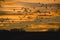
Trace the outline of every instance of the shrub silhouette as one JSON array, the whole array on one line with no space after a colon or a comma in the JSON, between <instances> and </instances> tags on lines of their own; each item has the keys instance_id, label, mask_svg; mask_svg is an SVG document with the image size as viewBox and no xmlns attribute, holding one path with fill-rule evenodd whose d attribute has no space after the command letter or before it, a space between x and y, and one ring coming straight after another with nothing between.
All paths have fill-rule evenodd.
<instances>
[{"instance_id":1,"label":"shrub silhouette","mask_svg":"<svg viewBox=\"0 0 60 40\"><path fill-rule=\"evenodd\" d=\"M10 32L7 30L0 30L0 32Z\"/></svg>"},{"instance_id":2,"label":"shrub silhouette","mask_svg":"<svg viewBox=\"0 0 60 40\"><path fill-rule=\"evenodd\" d=\"M22 29L18 29L14 28L15 29L11 29L10 32L24 32L26 31Z\"/></svg>"},{"instance_id":3,"label":"shrub silhouette","mask_svg":"<svg viewBox=\"0 0 60 40\"><path fill-rule=\"evenodd\" d=\"M60 28L59 27L57 32L60 32Z\"/></svg>"},{"instance_id":4,"label":"shrub silhouette","mask_svg":"<svg viewBox=\"0 0 60 40\"><path fill-rule=\"evenodd\" d=\"M54 32L56 31L52 28L48 29L48 32Z\"/></svg>"}]
</instances>

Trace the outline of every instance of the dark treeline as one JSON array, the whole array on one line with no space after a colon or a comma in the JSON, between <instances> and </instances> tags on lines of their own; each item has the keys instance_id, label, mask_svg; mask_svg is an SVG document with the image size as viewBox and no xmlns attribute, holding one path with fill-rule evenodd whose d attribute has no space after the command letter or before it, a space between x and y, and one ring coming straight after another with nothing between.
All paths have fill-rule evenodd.
<instances>
[{"instance_id":1,"label":"dark treeline","mask_svg":"<svg viewBox=\"0 0 60 40\"><path fill-rule=\"evenodd\" d=\"M0 32L19 32L17 33L22 32L28 32L23 29L19 29L13 28L15 29L5 30L0 30ZM56 30L52 29L48 29L48 31L46 31L47 33L50 32L60 32L60 28ZM34 32L33 30L32 32ZM38 31L37 30L37 32L38 32Z\"/></svg>"},{"instance_id":2,"label":"dark treeline","mask_svg":"<svg viewBox=\"0 0 60 40\"><path fill-rule=\"evenodd\" d=\"M45 39L43 40L49 39L47 40L51 39L49 40L53 39L57 39L57 38L59 34L56 32L55 32L52 30L48 32L43 32L45 33L41 32L38 32L40 33L36 32L32 33L33 32L25 32L25 31L21 29L20 31L17 29L11 29L10 31L6 30L0 30L0 39L3 40L36 40L34 39L38 40L39 39L40 40ZM57 32L60 32L60 28L59 31Z\"/></svg>"},{"instance_id":3,"label":"dark treeline","mask_svg":"<svg viewBox=\"0 0 60 40\"><path fill-rule=\"evenodd\" d=\"M53 29L49 29L48 32L26 32L26 31L22 29L18 29L14 28L15 29L7 30L0 30L0 39L3 40L36 40L34 39L39 40L37 39L42 40L43 39L44 40L49 39L47 40L51 39L49 40L53 39L57 39L58 35L59 36L60 29L59 27L58 31L54 31Z\"/></svg>"}]
</instances>

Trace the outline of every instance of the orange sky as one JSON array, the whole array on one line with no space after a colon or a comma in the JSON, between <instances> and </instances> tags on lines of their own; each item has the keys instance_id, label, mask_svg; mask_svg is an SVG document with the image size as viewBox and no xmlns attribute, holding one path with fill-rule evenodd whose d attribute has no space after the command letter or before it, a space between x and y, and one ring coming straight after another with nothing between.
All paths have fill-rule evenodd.
<instances>
[{"instance_id":1,"label":"orange sky","mask_svg":"<svg viewBox=\"0 0 60 40\"><path fill-rule=\"evenodd\" d=\"M35 2L46 3L60 3L60 0L54 0L56 1L52 0L15 0L18 1L29 2Z\"/></svg>"},{"instance_id":2,"label":"orange sky","mask_svg":"<svg viewBox=\"0 0 60 40\"><path fill-rule=\"evenodd\" d=\"M28 2L35 2L46 3L60 3L60 0L9 0L10 1L17 1ZM8 1L8 0L7 0L7 1Z\"/></svg>"},{"instance_id":3,"label":"orange sky","mask_svg":"<svg viewBox=\"0 0 60 40\"><path fill-rule=\"evenodd\" d=\"M15 8L8 8L11 7L17 7L21 6L16 4L16 3L21 1L22 2L34 2L47 3L60 3L60 0L52 1L54 0L9 0L9 3L10 1L13 2L9 4L7 3L2 3L4 4L2 9L0 10L10 11L14 9L17 9ZM0 18L3 17L4 18L8 18L6 17L13 19L12 21L15 19L19 20L18 19L21 17L22 18L24 15L22 17L20 16L22 15L17 16L19 15L15 16L14 14L14 16L12 15L8 16L10 15L6 16L7 15L3 16L0 16ZM35 19L37 16L38 15L32 15L31 17ZM40 26L42 26L45 27L49 25L43 25L45 26L41 25L37 25ZM4 27L4 28L8 29L12 27ZM27 20L29 18L23 18L23 19ZM57 26L52 25L55 27ZM35 25L36 27L38 26L36 25ZM20 27L15 27L18 28ZM13 26L12 28L14 28ZM7 8L4 8L5 7ZM19 9L19 8L18 7L18 9ZM35 16L36 16L36 17L35 18ZM29 20L30 20L31 19L29 19ZM0 24L0 26L1 26L1 25ZM33 26L34 26L34 25L33 24ZM51 25L51 27L52 27L52 26ZM7 0L7 1L8 1L8 0Z\"/></svg>"}]
</instances>

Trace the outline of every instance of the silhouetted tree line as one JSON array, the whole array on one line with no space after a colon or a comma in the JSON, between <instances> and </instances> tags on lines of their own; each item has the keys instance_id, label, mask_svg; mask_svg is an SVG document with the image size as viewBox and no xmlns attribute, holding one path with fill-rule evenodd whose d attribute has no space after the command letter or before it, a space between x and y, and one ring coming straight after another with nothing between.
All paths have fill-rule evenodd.
<instances>
[{"instance_id":1,"label":"silhouetted tree line","mask_svg":"<svg viewBox=\"0 0 60 40\"><path fill-rule=\"evenodd\" d=\"M23 29L19 29L13 28L15 29L5 30L0 30L0 32L27 32ZM47 33L48 32L60 32L60 27L59 29L55 31L54 29L48 29Z\"/></svg>"},{"instance_id":2,"label":"silhouetted tree line","mask_svg":"<svg viewBox=\"0 0 60 40\"><path fill-rule=\"evenodd\" d=\"M26 31L22 29L18 29L14 28L15 29L5 30L0 30L0 32L24 32Z\"/></svg>"}]
</instances>

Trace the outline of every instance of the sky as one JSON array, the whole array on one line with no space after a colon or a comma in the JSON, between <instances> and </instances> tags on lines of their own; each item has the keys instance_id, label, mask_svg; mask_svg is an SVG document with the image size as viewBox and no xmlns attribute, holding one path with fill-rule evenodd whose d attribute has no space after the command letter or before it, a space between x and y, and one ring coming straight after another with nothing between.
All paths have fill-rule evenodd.
<instances>
[{"instance_id":1,"label":"sky","mask_svg":"<svg viewBox=\"0 0 60 40\"><path fill-rule=\"evenodd\" d=\"M5 0L8 1L17 1L28 2L35 2L46 3L60 3L60 0Z\"/></svg>"},{"instance_id":2,"label":"sky","mask_svg":"<svg viewBox=\"0 0 60 40\"><path fill-rule=\"evenodd\" d=\"M60 0L15 0L17 1L28 2L35 2L46 3L60 3Z\"/></svg>"},{"instance_id":3,"label":"sky","mask_svg":"<svg viewBox=\"0 0 60 40\"><path fill-rule=\"evenodd\" d=\"M13 7L17 7L19 9L18 7L21 5L16 5L16 1L17 3L20 2L26 2L39 3L48 3L46 4L51 3L60 3L60 0L54 0L56 1L52 0L10 0L8 1L13 3L7 4L9 3L3 3L4 5L3 4L3 9L0 9L0 10L11 11L12 10L13 12L13 9L17 9ZM22 18L19 14L19 16L14 16L16 15L13 16L13 15L8 16L10 15L6 15L4 16L0 16L2 18L3 17L4 18L8 18L6 17L14 19L19 19L19 17L20 16ZM31 17L35 19L34 17L38 15L32 15ZM9 29L11 27L5 27L3 28ZM44 26L42 25L43 27L47 27L44 25ZM7 0L5 0L7 1L9 0ZM37 26L36 24L35 26ZM15 2L15 3L14 4L14 2ZM5 7L5 8L4 9L4 7ZM9 7L10 7L10 8L9 9ZM12 7L12 8L11 9L11 7ZM23 14L23 16L24 16L24 15ZM2 25L3 25L3 24L2 23ZM0 26L1 26L1 25L0 24ZM33 26L34 26L34 25L33 24ZM47 24L47 26L48 26L48 25ZM52 26L51 25L51 27L52 27ZM55 26L54 25L54 27L55 27ZM18 28L19 28L19 27L18 26Z\"/></svg>"},{"instance_id":4,"label":"sky","mask_svg":"<svg viewBox=\"0 0 60 40\"><path fill-rule=\"evenodd\" d=\"M25 3L29 2L32 3L30 2L35 3L45 3L43 4L47 3L45 4L52 3L60 3L60 0L54 0L56 1L52 0L6 0L6 2L9 2L7 3L3 3L4 4L3 7L18 7L21 5L17 2L24 2L22 3L27 2ZM8 4L10 1L12 3ZM9 8L9 9L10 9L11 8Z\"/></svg>"}]
</instances>

